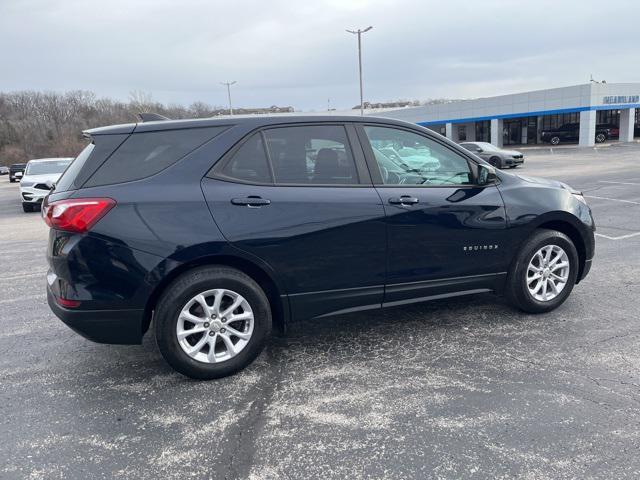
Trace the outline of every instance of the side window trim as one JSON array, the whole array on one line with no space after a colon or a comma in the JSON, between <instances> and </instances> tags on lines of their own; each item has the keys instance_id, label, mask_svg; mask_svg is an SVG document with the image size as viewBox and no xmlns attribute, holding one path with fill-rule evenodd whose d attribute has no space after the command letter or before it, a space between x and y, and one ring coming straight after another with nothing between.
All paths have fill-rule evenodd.
<instances>
[{"instance_id":1,"label":"side window trim","mask_svg":"<svg viewBox=\"0 0 640 480\"><path fill-rule=\"evenodd\" d=\"M458 152L445 143L427 133L398 125L383 123L369 123L363 122L356 125L356 132L365 153L365 158L375 187L389 188L392 187L398 188L400 185L390 184L384 184L378 166L370 141L364 129L365 126L387 128L402 130L418 135L436 143L465 159L471 171L473 178L473 183L469 184L456 185L457 188L463 188L478 187L477 182L478 169L477 164L466 152ZM418 184L414 185L405 185L409 188L451 188L453 185L439 185Z\"/></svg>"}]
</instances>

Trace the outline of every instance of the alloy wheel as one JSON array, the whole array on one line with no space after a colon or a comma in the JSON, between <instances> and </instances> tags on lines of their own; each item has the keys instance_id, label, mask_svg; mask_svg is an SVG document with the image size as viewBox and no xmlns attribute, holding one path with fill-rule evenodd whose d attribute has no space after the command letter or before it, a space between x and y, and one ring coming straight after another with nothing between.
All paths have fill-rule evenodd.
<instances>
[{"instance_id":1,"label":"alloy wheel","mask_svg":"<svg viewBox=\"0 0 640 480\"><path fill-rule=\"evenodd\" d=\"M254 327L254 314L248 301L240 294L231 290L223 289L216 289L203 292L190 299L181 310L176 326L176 334L179 345L186 354L195 360L205 363L217 363L226 361L238 355L246 346L251 338Z\"/></svg>"},{"instance_id":2,"label":"alloy wheel","mask_svg":"<svg viewBox=\"0 0 640 480\"><path fill-rule=\"evenodd\" d=\"M560 142L560 138L556 136L551 138L551 144L554 145L558 145Z\"/></svg>"},{"instance_id":3,"label":"alloy wheel","mask_svg":"<svg viewBox=\"0 0 640 480\"><path fill-rule=\"evenodd\" d=\"M606 139L605 135L601 133L601 134L596 135L595 139L597 143L603 143Z\"/></svg>"},{"instance_id":4,"label":"alloy wheel","mask_svg":"<svg viewBox=\"0 0 640 480\"><path fill-rule=\"evenodd\" d=\"M555 299L562 291L565 287L569 279L570 267L570 262L567 253L559 245L546 245L539 249L533 256L530 261L527 269L526 278L527 287L532 297L539 301L546 302Z\"/></svg>"}]
</instances>

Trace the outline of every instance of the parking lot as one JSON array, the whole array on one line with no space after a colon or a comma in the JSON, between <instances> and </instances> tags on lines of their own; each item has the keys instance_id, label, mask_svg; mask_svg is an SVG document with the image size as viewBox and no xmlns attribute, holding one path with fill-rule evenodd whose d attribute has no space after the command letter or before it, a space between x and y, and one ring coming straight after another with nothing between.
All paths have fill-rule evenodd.
<instances>
[{"instance_id":1,"label":"parking lot","mask_svg":"<svg viewBox=\"0 0 640 480\"><path fill-rule=\"evenodd\" d=\"M22 213L17 185L0 176L0 478L242 478L261 479L300 478L638 478L640 467L640 144L587 149L531 150L518 173L560 179L585 192L598 226L596 257L591 273L560 308L540 317L517 312L493 295L454 299L373 313L356 314L293 325L286 337L275 338L252 366L234 377L199 383L176 374L164 363L150 334L141 347L92 344L65 327L49 310L45 297L45 252L47 229L38 214Z\"/></svg>"}]
</instances>

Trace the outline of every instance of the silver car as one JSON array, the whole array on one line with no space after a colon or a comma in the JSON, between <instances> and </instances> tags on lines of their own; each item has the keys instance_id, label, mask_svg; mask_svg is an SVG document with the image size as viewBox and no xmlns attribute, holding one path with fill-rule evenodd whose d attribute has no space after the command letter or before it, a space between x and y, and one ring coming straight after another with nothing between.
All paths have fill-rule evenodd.
<instances>
[{"instance_id":1,"label":"silver car","mask_svg":"<svg viewBox=\"0 0 640 480\"><path fill-rule=\"evenodd\" d=\"M495 167L500 169L507 168L514 168L524 163L524 156L520 151L502 149L486 142L463 142L459 145L475 154Z\"/></svg>"},{"instance_id":2,"label":"silver car","mask_svg":"<svg viewBox=\"0 0 640 480\"><path fill-rule=\"evenodd\" d=\"M72 162L73 158L47 158L41 159L30 160L27 164L24 174L21 179L20 184L20 192L22 201L22 205L24 212L31 212L35 209L39 208L44 198L50 191L52 187L58 180L68 165Z\"/></svg>"}]
</instances>

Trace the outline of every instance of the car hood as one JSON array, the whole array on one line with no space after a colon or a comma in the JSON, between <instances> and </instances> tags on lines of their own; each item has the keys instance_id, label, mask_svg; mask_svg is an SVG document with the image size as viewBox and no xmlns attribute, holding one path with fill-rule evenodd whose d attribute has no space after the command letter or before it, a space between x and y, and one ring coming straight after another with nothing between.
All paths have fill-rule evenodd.
<instances>
[{"instance_id":1,"label":"car hood","mask_svg":"<svg viewBox=\"0 0 640 480\"><path fill-rule=\"evenodd\" d=\"M28 175L24 175L21 179L22 182L39 183L49 184L50 185L58 181L62 173L54 173L52 174Z\"/></svg>"},{"instance_id":2,"label":"car hood","mask_svg":"<svg viewBox=\"0 0 640 480\"><path fill-rule=\"evenodd\" d=\"M534 177L525 175L515 174L516 177L526 182L550 186L552 187L564 189L572 193L580 194L580 192L572 187L562 182L555 180L539 177Z\"/></svg>"},{"instance_id":3,"label":"car hood","mask_svg":"<svg viewBox=\"0 0 640 480\"><path fill-rule=\"evenodd\" d=\"M510 155L522 155L522 152L517 151L513 150L501 150L502 155L503 154Z\"/></svg>"}]
</instances>

